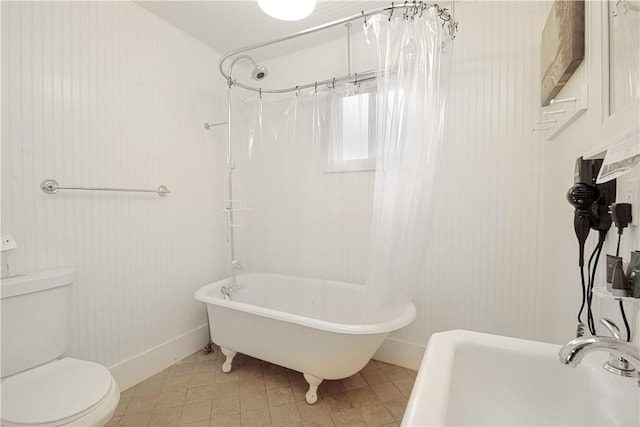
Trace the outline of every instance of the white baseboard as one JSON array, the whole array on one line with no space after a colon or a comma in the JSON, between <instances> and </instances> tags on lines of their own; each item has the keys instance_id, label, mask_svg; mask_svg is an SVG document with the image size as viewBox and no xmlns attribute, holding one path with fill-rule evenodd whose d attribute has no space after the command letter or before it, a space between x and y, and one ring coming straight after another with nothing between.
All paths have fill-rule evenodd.
<instances>
[{"instance_id":1,"label":"white baseboard","mask_svg":"<svg viewBox=\"0 0 640 427\"><path fill-rule=\"evenodd\" d=\"M402 341L390 338L387 338L375 354L374 353L373 359L384 362L389 363L411 369L418 370L421 363L426 346Z\"/></svg>"},{"instance_id":2,"label":"white baseboard","mask_svg":"<svg viewBox=\"0 0 640 427\"><path fill-rule=\"evenodd\" d=\"M139 383L203 348L208 341L208 328L206 324L193 330L110 367L110 371L116 380L121 390L123 391ZM415 370L419 368L426 346L387 338L374 355L373 359Z\"/></svg>"},{"instance_id":3,"label":"white baseboard","mask_svg":"<svg viewBox=\"0 0 640 427\"><path fill-rule=\"evenodd\" d=\"M194 353L205 346L208 341L208 328L206 324L195 329L130 358L110 367L111 372L122 391L131 387L161 371Z\"/></svg>"}]
</instances>

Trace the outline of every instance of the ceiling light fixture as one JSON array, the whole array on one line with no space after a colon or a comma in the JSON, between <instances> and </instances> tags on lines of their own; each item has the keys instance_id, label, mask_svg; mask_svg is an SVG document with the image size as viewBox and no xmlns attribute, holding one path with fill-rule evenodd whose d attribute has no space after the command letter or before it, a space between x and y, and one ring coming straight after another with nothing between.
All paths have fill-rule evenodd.
<instances>
[{"instance_id":1,"label":"ceiling light fixture","mask_svg":"<svg viewBox=\"0 0 640 427\"><path fill-rule=\"evenodd\" d=\"M285 21L295 21L303 19L310 15L313 11L316 4L316 0L257 0L257 3L264 12L274 18Z\"/></svg>"}]
</instances>

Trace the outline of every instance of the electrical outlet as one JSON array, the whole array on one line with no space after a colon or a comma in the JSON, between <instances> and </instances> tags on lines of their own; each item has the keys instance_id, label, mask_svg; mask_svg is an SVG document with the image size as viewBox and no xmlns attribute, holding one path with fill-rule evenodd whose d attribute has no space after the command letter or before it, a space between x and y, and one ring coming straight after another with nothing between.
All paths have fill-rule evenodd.
<instances>
[{"instance_id":1,"label":"electrical outlet","mask_svg":"<svg viewBox=\"0 0 640 427\"><path fill-rule=\"evenodd\" d=\"M0 251L10 250L12 249L16 249L17 247L15 240L12 235L11 235L2 236L1 248Z\"/></svg>"}]
</instances>

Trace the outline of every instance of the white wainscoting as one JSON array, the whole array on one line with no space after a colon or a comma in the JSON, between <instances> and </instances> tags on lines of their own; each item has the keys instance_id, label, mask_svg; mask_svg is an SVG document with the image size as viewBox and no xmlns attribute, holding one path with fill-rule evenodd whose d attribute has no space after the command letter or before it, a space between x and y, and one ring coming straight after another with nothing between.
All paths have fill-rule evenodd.
<instances>
[{"instance_id":1,"label":"white wainscoting","mask_svg":"<svg viewBox=\"0 0 640 427\"><path fill-rule=\"evenodd\" d=\"M541 223L543 136L531 132L532 123L538 112L540 85L540 35L545 21L545 7L543 2L498 2L463 3L455 9L460 30L455 40L453 73L448 107L445 140L434 199L434 228L430 250L423 263L422 281L415 302L419 315L412 325L392 335L398 341L425 345L431 333L453 329L465 329L532 339L537 338L536 323L544 309L537 300L540 277Z\"/></svg>"},{"instance_id":2,"label":"white wainscoting","mask_svg":"<svg viewBox=\"0 0 640 427\"><path fill-rule=\"evenodd\" d=\"M544 135L530 132L539 110L540 73L539 69L540 39L546 16L545 4L541 2L496 2L465 2L455 7L460 30L454 44L454 61L445 138L434 198L434 220L430 251L423 261L423 273L414 302L418 311L417 320L405 329L392 334L376 357L382 360L403 365L418 362L430 335L435 332L460 328L527 338L537 338L537 321L546 311L538 300L540 283L541 215ZM345 41L341 39L265 62L276 82L286 87L344 74L344 57L335 53L342 51ZM372 66L367 57L363 37L354 28L353 43L353 70L369 70ZM363 266L358 261L349 265L356 279ZM349 200L370 203L370 199L354 194ZM318 67L314 58L324 58L323 67ZM367 253L364 245L360 252Z\"/></svg>"},{"instance_id":3,"label":"white wainscoting","mask_svg":"<svg viewBox=\"0 0 640 427\"><path fill-rule=\"evenodd\" d=\"M194 290L225 275L227 259L223 244L224 232L221 212L225 149L225 129L204 130L203 123L223 120L225 108L221 101L226 85L216 74L218 53L131 2L2 2L2 234L12 234L17 242L15 270L29 271L66 266L74 267L77 272L74 288L71 355L111 366L125 387L205 345L206 308L192 298ZM59 191L56 195L43 194L38 185L46 177L67 185L148 188L167 185L171 192L165 199L152 194ZM131 364L143 370L133 375L124 365L137 358L145 363Z\"/></svg>"}]
</instances>

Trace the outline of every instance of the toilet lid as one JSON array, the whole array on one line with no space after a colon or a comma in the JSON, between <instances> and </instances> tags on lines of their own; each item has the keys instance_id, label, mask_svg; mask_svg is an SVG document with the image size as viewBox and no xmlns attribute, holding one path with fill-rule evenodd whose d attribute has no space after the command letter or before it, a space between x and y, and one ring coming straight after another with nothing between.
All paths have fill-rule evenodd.
<instances>
[{"instance_id":1,"label":"toilet lid","mask_svg":"<svg viewBox=\"0 0 640 427\"><path fill-rule=\"evenodd\" d=\"M2 380L2 420L9 423L30 425L51 423L73 417L85 411L102 400L107 394L111 386L112 376L106 368L96 363L70 358L64 358L12 376Z\"/></svg>"}]
</instances>

